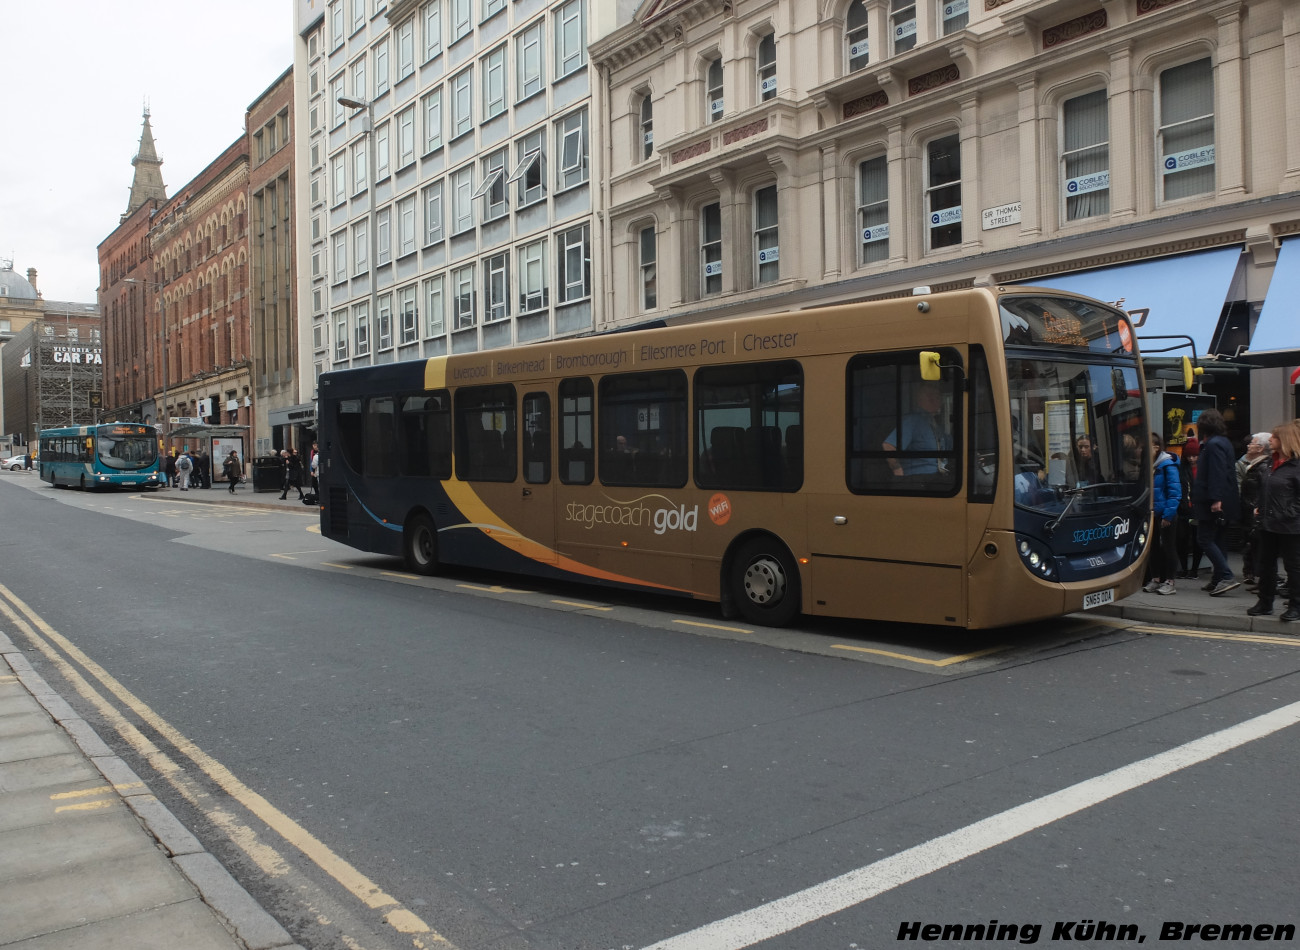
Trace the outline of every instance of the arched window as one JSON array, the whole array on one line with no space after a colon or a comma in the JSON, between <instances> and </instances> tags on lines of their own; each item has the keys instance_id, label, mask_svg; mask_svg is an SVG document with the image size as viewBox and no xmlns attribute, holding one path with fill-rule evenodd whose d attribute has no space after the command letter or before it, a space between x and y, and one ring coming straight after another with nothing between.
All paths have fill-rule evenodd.
<instances>
[{"instance_id":1,"label":"arched window","mask_svg":"<svg viewBox=\"0 0 1300 950\"><path fill-rule=\"evenodd\" d=\"M643 160L651 158L653 150L653 108L651 96L648 92L641 100L640 113L641 150Z\"/></svg>"},{"instance_id":2,"label":"arched window","mask_svg":"<svg viewBox=\"0 0 1300 950\"><path fill-rule=\"evenodd\" d=\"M776 47L774 33L768 33L760 39L757 49L757 76L759 100L765 101L775 98L777 91Z\"/></svg>"},{"instance_id":3,"label":"arched window","mask_svg":"<svg viewBox=\"0 0 1300 950\"><path fill-rule=\"evenodd\" d=\"M706 109L709 122L719 121L724 115L724 80L723 67L721 57L712 59L708 67L706 83Z\"/></svg>"},{"instance_id":4,"label":"arched window","mask_svg":"<svg viewBox=\"0 0 1300 950\"><path fill-rule=\"evenodd\" d=\"M869 63L868 42L868 15L863 0L853 0L847 12L846 37L848 52L848 68L850 72L864 68Z\"/></svg>"}]
</instances>

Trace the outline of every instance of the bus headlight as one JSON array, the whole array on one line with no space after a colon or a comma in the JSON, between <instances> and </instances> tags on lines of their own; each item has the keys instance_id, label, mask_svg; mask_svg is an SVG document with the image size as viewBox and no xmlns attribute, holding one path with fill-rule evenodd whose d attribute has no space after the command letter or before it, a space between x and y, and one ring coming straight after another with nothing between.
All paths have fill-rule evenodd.
<instances>
[{"instance_id":1,"label":"bus headlight","mask_svg":"<svg viewBox=\"0 0 1300 950\"><path fill-rule=\"evenodd\" d=\"M1046 580L1056 580L1056 564L1050 550L1037 541L1022 537L1017 544L1017 550L1024 565L1036 576Z\"/></svg>"}]
</instances>

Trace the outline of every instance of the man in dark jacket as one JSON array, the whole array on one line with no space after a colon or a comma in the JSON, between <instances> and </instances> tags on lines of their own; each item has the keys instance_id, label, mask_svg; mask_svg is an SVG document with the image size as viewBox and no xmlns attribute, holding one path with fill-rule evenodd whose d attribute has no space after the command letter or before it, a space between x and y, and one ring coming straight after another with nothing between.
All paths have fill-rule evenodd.
<instances>
[{"instance_id":1,"label":"man in dark jacket","mask_svg":"<svg viewBox=\"0 0 1300 950\"><path fill-rule=\"evenodd\" d=\"M1239 511L1239 499L1235 468L1235 451L1225 434L1227 425L1218 411L1211 409L1201 413L1197 420L1201 439L1200 450L1192 496L1194 515L1197 521L1197 541L1213 567L1212 579L1204 588L1213 596L1221 596L1241 585L1234 575L1222 548L1227 526L1236 522Z\"/></svg>"}]
</instances>

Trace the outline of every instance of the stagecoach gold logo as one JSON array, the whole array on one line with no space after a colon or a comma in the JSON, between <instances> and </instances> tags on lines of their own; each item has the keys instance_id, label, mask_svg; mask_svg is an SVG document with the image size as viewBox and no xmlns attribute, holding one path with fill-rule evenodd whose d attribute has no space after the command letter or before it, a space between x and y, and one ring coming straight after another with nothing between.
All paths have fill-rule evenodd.
<instances>
[{"instance_id":1,"label":"stagecoach gold logo","mask_svg":"<svg viewBox=\"0 0 1300 950\"><path fill-rule=\"evenodd\" d=\"M673 506L671 500L661 495L649 495L627 501L610 500L605 504L582 504L571 502L566 506L565 515L567 521L581 523L589 530L598 525L606 525L632 527L651 527L655 535L662 535L670 531L696 532L698 524L698 505L689 508L684 504ZM651 508L646 502L656 500L666 503L666 507ZM710 515L716 523L722 523L710 511Z\"/></svg>"}]
</instances>

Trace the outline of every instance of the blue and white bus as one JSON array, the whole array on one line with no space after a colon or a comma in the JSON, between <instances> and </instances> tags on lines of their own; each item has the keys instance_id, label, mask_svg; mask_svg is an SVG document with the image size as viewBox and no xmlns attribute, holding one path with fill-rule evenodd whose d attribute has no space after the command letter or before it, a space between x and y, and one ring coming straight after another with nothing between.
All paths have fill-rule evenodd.
<instances>
[{"instance_id":1,"label":"blue and white bus","mask_svg":"<svg viewBox=\"0 0 1300 950\"><path fill-rule=\"evenodd\" d=\"M154 426L131 423L110 423L108 424L47 429L40 432L39 474L41 479L55 486L78 487L83 490L118 487L131 487L155 490L165 484L157 430Z\"/></svg>"}]
</instances>

